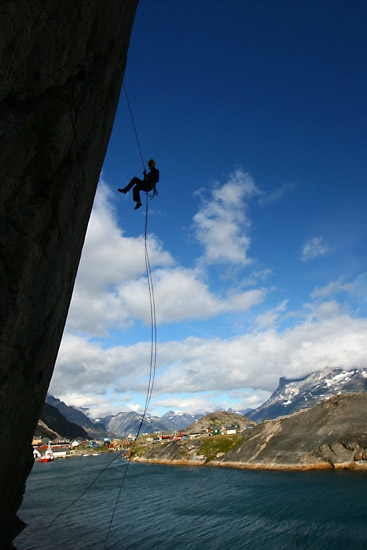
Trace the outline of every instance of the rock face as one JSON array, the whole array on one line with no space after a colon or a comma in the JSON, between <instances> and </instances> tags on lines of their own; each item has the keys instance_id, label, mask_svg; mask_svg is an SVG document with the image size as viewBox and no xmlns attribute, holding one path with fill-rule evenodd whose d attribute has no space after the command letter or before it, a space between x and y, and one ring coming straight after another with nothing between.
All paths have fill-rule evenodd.
<instances>
[{"instance_id":1,"label":"rock face","mask_svg":"<svg viewBox=\"0 0 367 550\"><path fill-rule=\"evenodd\" d=\"M348 393L357 393L367 390L367 368L355 368L350 370L346 370L341 368L326 368L320 371L316 371L311 374L299 379L290 380L282 377L279 381L279 386L266 402L257 409L248 413L249 417L257 422L266 419L274 419L280 416L287 415L302 409L306 409L333 396Z\"/></svg>"},{"instance_id":2,"label":"rock face","mask_svg":"<svg viewBox=\"0 0 367 550\"><path fill-rule=\"evenodd\" d=\"M218 466L253 469L297 470L340 468L350 468L367 470L367 392L358 394L336 396L307 410L297 412L287 416L249 427L232 438L224 436L210 437L208 435L192 439L173 441L138 448L133 460L176 465L180 464Z\"/></svg>"},{"instance_id":3,"label":"rock face","mask_svg":"<svg viewBox=\"0 0 367 550\"><path fill-rule=\"evenodd\" d=\"M81 411L71 406L67 406L65 403L51 395L47 395L46 400L46 404L50 405L59 411L59 412L67 421L77 425L85 431L90 438L101 438L110 437L113 435L108 432L103 424L98 422L93 422ZM50 428L56 429L55 425L51 425ZM45 419L41 416L43 420Z\"/></svg>"},{"instance_id":4,"label":"rock face","mask_svg":"<svg viewBox=\"0 0 367 550\"><path fill-rule=\"evenodd\" d=\"M229 425L234 424L238 425L239 429L243 429L249 425L255 425L254 421L240 414L227 411L215 411L204 416L200 418L188 426L185 431L188 433L201 432L199 431L205 430L212 425L217 426L220 428L225 425Z\"/></svg>"},{"instance_id":5,"label":"rock face","mask_svg":"<svg viewBox=\"0 0 367 550\"><path fill-rule=\"evenodd\" d=\"M0 4L0 341L0 444L1 452L0 483L0 548L8 548L22 525L15 515L21 502L26 478L32 466L31 438L41 412L52 373L67 314L95 191L109 138L121 87L137 0L94 0L73 2L48 0L14 0Z\"/></svg>"},{"instance_id":6,"label":"rock face","mask_svg":"<svg viewBox=\"0 0 367 550\"><path fill-rule=\"evenodd\" d=\"M367 393L363 392L359 394L336 396L307 410L298 412L288 416L269 421L265 421L249 430L244 439L235 449L224 456L221 460L222 465L234 465L238 467L272 469L302 469L354 467L359 467L356 462L367 459L367 435L366 431L367 419Z\"/></svg>"},{"instance_id":7,"label":"rock face","mask_svg":"<svg viewBox=\"0 0 367 550\"><path fill-rule=\"evenodd\" d=\"M78 438L88 439L89 435L85 429L79 425L75 423L69 421L60 413L58 409L47 403L45 403L42 412L40 420L49 428L60 435L60 437L69 439ZM35 432L39 431L39 421Z\"/></svg>"}]
</instances>

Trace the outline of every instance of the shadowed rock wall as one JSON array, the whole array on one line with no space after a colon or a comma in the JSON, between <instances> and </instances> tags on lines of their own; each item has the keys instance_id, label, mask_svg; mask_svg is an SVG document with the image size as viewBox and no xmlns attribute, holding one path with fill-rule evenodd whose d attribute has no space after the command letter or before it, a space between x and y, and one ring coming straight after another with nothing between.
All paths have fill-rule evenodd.
<instances>
[{"instance_id":1,"label":"shadowed rock wall","mask_svg":"<svg viewBox=\"0 0 367 550\"><path fill-rule=\"evenodd\" d=\"M11 542L22 527L15 514L21 502L26 478L32 466L31 439L45 399L63 331L96 187L111 131L125 68L129 39L138 0L31 0L15 0L0 3L0 450L0 548L11 548Z\"/></svg>"}]
</instances>

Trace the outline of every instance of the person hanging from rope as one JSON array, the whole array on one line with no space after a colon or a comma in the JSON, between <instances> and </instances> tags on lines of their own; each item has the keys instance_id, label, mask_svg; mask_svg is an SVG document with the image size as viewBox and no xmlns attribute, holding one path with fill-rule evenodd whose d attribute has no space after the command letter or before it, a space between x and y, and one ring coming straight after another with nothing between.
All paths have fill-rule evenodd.
<instances>
[{"instance_id":1,"label":"person hanging from rope","mask_svg":"<svg viewBox=\"0 0 367 550\"><path fill-rule=\"evenodd\" d=\"M158 194L156 189L156 185L159 180L159 170L155 167L156 165L155 161L151 158L148 162L149 171L148 174L144 168L144 179L142 180L136 177L132 178L128 185L123 188L118 188L118 191L125 194L133 187L133 199L136 203L135 210L136 210L142 206L140 195L140 191L151 192L149 191L153 190L153 196Z\"/></svg>"}]
</instances>

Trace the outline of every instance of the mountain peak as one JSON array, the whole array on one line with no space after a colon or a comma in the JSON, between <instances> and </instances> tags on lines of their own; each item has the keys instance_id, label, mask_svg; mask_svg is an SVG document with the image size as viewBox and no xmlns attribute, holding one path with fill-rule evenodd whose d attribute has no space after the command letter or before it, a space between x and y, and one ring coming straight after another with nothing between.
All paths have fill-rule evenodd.
<instances>
[{"instance_id":1,"label":"mountain peak","mask_svg":"<svg viewBox=\"0 0 367 550\"><path fill-rule=\"evenodd\" d=\"M290 414L301 409L306 409L333 396L343 393L358 393L363 391L367 391L367 368L354 368L350 370L339 368L328 367L312 373L301 378L294 379L280 378L278 387L266 402L257 409L248 413L249 417L257 422L267 418L271 419Z\"/></svg>"}]
</instances>

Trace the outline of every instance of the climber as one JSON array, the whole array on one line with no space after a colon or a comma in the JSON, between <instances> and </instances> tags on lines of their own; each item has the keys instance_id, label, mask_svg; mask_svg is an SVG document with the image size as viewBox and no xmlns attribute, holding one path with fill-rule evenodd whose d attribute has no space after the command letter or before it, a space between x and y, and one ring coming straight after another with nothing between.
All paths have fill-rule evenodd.
<instances>
[{"instance_id":1,"label":"climber","mask_svg":"<svg viewBox=\"0 0 367 550\"><path fill-rule=\"evenodd\" d=\"M142 180L136 177L132 178L132 179L127 186L123 188L119 188L118 191L125 194L133 187L133 200L136 202L135 211L143 205L140 198L140 191L150 192L153 188L153 195L159 195L156 189L156 185L159 180L159 170L155 168L156 163L152 158L147 162L149 169L148 174L144 168L144 179Z\"/></svg>"}]
</instances>

